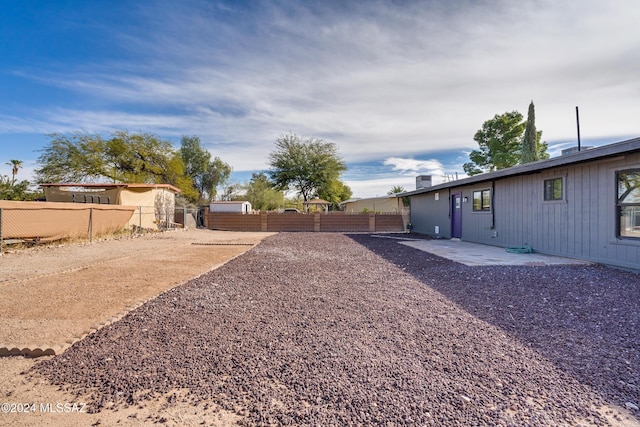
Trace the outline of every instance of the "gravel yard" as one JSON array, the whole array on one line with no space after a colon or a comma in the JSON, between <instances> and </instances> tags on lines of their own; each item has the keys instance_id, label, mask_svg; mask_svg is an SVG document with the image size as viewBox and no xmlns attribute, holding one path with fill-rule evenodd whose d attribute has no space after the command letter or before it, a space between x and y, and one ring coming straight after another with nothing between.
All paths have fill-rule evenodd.
<instances>
[{"instance_id":1,"label":"gravel yard","mask_svg":"<svg viewBox=\"0 0 640 427\"><path fill-rule=\"evenodd\" d=\"M159 395L169 395L168 404L187 401L203 416L214 418L217 412L234 413L241 425L426 425L443 426L638 425L640 398L640 275L596 266L524 267L469 267L405 246L392 239L377 239L366 234L280 233L223 266L166 292L74 345L63 354L38 363L31 372L83 396L89 393L92 411L143 407Z\"/></svg>"}]
</instances>

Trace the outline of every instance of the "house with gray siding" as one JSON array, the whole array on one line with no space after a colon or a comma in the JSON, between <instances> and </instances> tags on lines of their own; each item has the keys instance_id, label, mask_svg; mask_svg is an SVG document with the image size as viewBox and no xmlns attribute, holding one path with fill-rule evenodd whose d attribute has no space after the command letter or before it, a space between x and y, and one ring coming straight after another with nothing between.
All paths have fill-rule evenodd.
<instances>
[{"instance_id":1,"label":"house with gray siding","mask_svg":"<svg viewBox=\"0 0 640 427\"><path fill-rule=\"evenodd\" d=\"M502 247L529 246L536 252L587 260L623 268L640 269L640 137L630 140L470 177L401 194L410 198L412 228L414 232L445 239L458 238L465 241Z\"/></svg>"}]
</instances>

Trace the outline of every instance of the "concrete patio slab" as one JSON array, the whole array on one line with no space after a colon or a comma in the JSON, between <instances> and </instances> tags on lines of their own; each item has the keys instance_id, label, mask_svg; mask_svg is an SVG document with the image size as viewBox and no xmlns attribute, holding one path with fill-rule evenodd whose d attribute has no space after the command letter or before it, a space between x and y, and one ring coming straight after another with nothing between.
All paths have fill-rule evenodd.
<instances>
[{"instance_id":1,"label":"concrete patio slab","mask_svg":"<svg viewBox=\"0 0 640 427\"><path fill-rule=\"evenodd\" d=\"M506 248L479 244L456 240L420 240L416 239L399 242L405 245L437 255L465 265L472 266L504 265L517 266L538 266L561 265L588 265L592 263L583 260L533 253L526 254L512 253L507 252Z\"/></svg>"}]
</instances>

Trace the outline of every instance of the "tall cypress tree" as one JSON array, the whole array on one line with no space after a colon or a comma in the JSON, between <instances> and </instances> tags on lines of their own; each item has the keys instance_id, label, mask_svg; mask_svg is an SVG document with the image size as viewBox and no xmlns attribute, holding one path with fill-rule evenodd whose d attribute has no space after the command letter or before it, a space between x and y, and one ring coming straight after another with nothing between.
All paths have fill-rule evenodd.
<instances>
[{"instance_id":1,"label":"tall cypress tree","mask_svg":"<svg viewBox=\"0 0 640 427\"><path fill-rule=\"evenodd\" d=\"M538 137L535 125L535 113L533 100L531 102L528 109L528 114L522 148L521 161L522 164L539 160L539 154Z\"/></svg>"}]
</instances>

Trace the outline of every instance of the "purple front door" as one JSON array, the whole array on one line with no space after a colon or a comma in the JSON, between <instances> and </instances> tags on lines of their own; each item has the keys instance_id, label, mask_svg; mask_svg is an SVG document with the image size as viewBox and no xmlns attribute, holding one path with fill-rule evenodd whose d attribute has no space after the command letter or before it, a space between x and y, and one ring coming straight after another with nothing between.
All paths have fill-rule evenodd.
<instances>
[{"instance_id":1,"label":"purple front door","mask_svg":"<svg viewBox=\"0 0 640 427\"><path fill-rule=\"evenodd\" d=\"M451 195L451 209L452 213L451 218L451 238L461 238L462 209L462 198L461 193L456 193Z\"/></svg>"}]
</instances>

